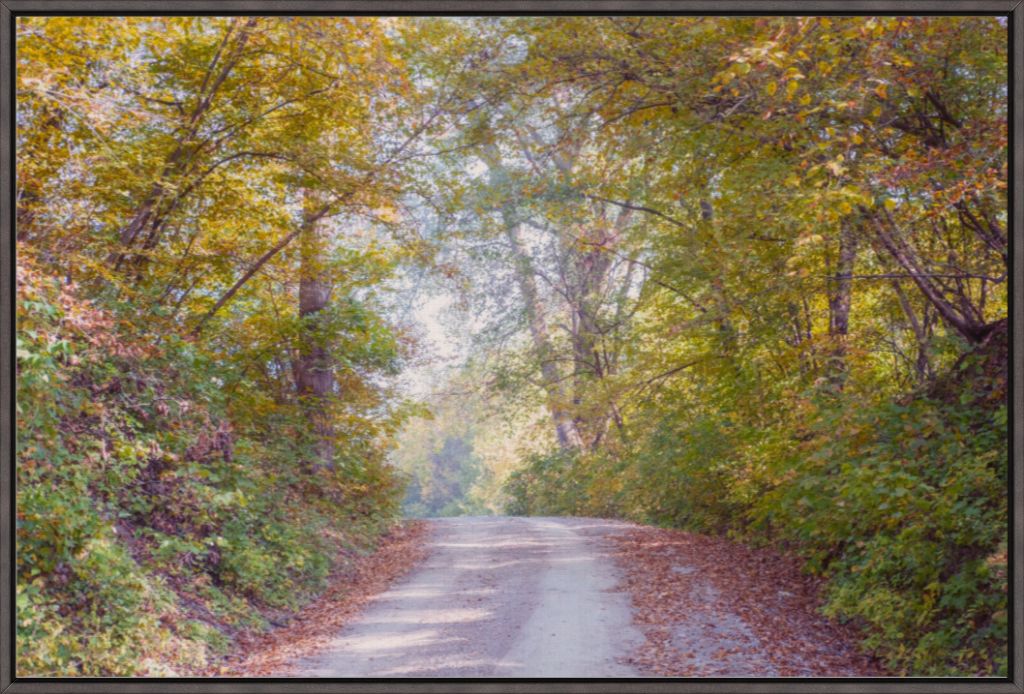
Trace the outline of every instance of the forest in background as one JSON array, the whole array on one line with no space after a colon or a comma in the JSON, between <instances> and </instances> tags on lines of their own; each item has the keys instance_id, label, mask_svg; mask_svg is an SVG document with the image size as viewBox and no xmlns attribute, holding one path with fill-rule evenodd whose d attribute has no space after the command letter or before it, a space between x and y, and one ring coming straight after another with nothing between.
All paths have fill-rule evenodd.
<instances>
[{"instance_id":1,"label":"forest in background","mask_svg":"<svg viewBox=\"0 0 1024 694\"><path fill-rule=\"evenodd\" d=\"M496 512L606 516L731 536L798 555L825 581L824 611L861 631L864 645L898 675L1005 675L1007 664L1007 27L1001 17L114 18L20 17L17 44L17 617L18 675L181 674L207 667L245 631L266 629L322 590L333 571L374 545L406 508L417 515ZM448 398L416 403L398 378L424 350L408 310L420 274L458 299L453 320L471 335L472 360L443 384Z\"/></svg>"}]
</instances>

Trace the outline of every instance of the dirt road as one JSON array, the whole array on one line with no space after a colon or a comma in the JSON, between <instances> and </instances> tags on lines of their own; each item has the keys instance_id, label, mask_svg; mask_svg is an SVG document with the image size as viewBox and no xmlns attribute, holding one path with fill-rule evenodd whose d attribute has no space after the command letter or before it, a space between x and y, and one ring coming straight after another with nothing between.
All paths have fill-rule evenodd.
<instances>
[{"instance_id":1,"label":"dirt road","mask_svg":"<svg viewBox=\"0 0 1024 694\"><path fill-rule=\"evenodd\" d=\"M425 560L391 587L373 598L362 612L316 650L278 675L310 677L441 677L464 678L535 677L593 678L671 676L706 677L859 676L878 674L814 608L813 594L796 595L806 588L800 578L779 569L782 560L725 540L607 520L572 518L464 517L431 521Z\"/></svg>"},{"instance_id":2,"label":"dirt road","mask_svg":"<svg viewBox=\"0 0 1024 694\"><path fill-rule=\"evenodd\" d=\"M318 655L298 661L287 675L311 677L628 677L640 675L621 661L643 641L642 635L632 626L629 596L614 589L621 578L608 552L607 534L621 532L628 525L606 520L547 518L465 517L434 521L429 557L415 570L378 597Z\"/></svg>"}]
</instances>

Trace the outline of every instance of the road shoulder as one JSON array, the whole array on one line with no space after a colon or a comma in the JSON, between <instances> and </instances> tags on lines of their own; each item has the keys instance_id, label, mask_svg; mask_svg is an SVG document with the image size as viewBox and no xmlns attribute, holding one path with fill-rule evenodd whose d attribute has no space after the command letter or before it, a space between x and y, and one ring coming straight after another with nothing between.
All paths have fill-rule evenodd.
<instances>
[{"instance_id":1,"label":"road shoulder","mask_svg":"<svg viewBox=\"0 0 1024 694\"><path fill-rule=\"evenodd\" d=\"M610 537L617 546L616 558L625 575L624 587L631 594L635 621L645 634L645 643L630 658L631 663L648 676L697 677L855 677L886 675L876 663L856 650L856 634L818 614L820 583L799 571L799 562L766 549L753 548L726 539L646 526L634 526L629 531Z\"/></svg>"},{"instance_id":2,"label":"road shoulder","mask_svg":"<svg viewBox=\"0 0 1024 694\"><path fill-rule=\"evenodd\" d=\"M287 672L295 658L317 653L329 647L330 639L362 611L367 602L387 589L393 582L406 574L425 558L431 529L428 523L421 521L405 521L380 539L380 545L372 554L355 558L348 570L332 576L330 585L320 597L301 610L284 626L240 641L237 649L222 662L214 675L232 677L264 677Z\"/></svg>"}]
</instances>

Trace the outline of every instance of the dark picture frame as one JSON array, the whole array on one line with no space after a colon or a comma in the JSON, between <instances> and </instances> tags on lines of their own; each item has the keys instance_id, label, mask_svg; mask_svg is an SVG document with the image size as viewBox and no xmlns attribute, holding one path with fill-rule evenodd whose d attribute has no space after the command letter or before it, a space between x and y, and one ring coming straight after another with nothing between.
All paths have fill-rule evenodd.
<instances>
[{"instance_id":1,"label":"dark picture frame","mask_svg":"<svg viewBox=\"0 0 1024 694\"><path fill-rule=\"evenodd\" d=\"M1017 209L1024 201L1024 0L572 0L0 0L0 211L0 477L0 692L13 694L79 692L217 692L230 693L409 692L502 692L657 693L682 692L724 694L728 692L853 694L863 692L1024 693L1024 658L1020 658L1024 618L1024 500L1022 442L1024 438L1024 348L1024 218ZM743 679L537 680L361 680L168 678L164 679L98 678L55 679L18 677L15 668L14 438L15 434L14 382L15 222L14 46L16 17L28 15L265 14L305 14L429 15L536 14L668 14L755 15L988 14L1008 17L1010 136L1010 244L1009 311L1011 331L1009 409L1010 460L1008 486L1010 506L1009 615L1010 678Z\"/></svg>"}]
</instances>

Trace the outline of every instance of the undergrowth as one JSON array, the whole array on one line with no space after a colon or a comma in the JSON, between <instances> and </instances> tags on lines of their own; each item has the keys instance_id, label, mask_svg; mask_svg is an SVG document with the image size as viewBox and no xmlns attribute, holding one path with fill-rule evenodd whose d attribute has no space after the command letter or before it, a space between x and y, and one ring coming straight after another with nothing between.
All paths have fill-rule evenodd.
<instances>
[{"instance_id":1,"label":"undergrowth","mask_svg":"<svg viewBox=\"0 0 1024 694\"><path fill-rule=\"evenodd\" d=\"M302 426L297 414L281 407L263 419L232 417L233 408L244 408L244 389L224 387L236 375L201 354L187 340L172 338L153 344L110 312L76 297L74 288L35 271L29 257L19 262L17 362L17 675L22 676L176 675L209 672L242 632L264 629L282 620L324 588L331 572L356 554L370 551L379 535L395 522L401 490L380 458L362 456L353 464L311 479L303 464L310 452L287 429Z\"/></svg>"}]
</instances>

